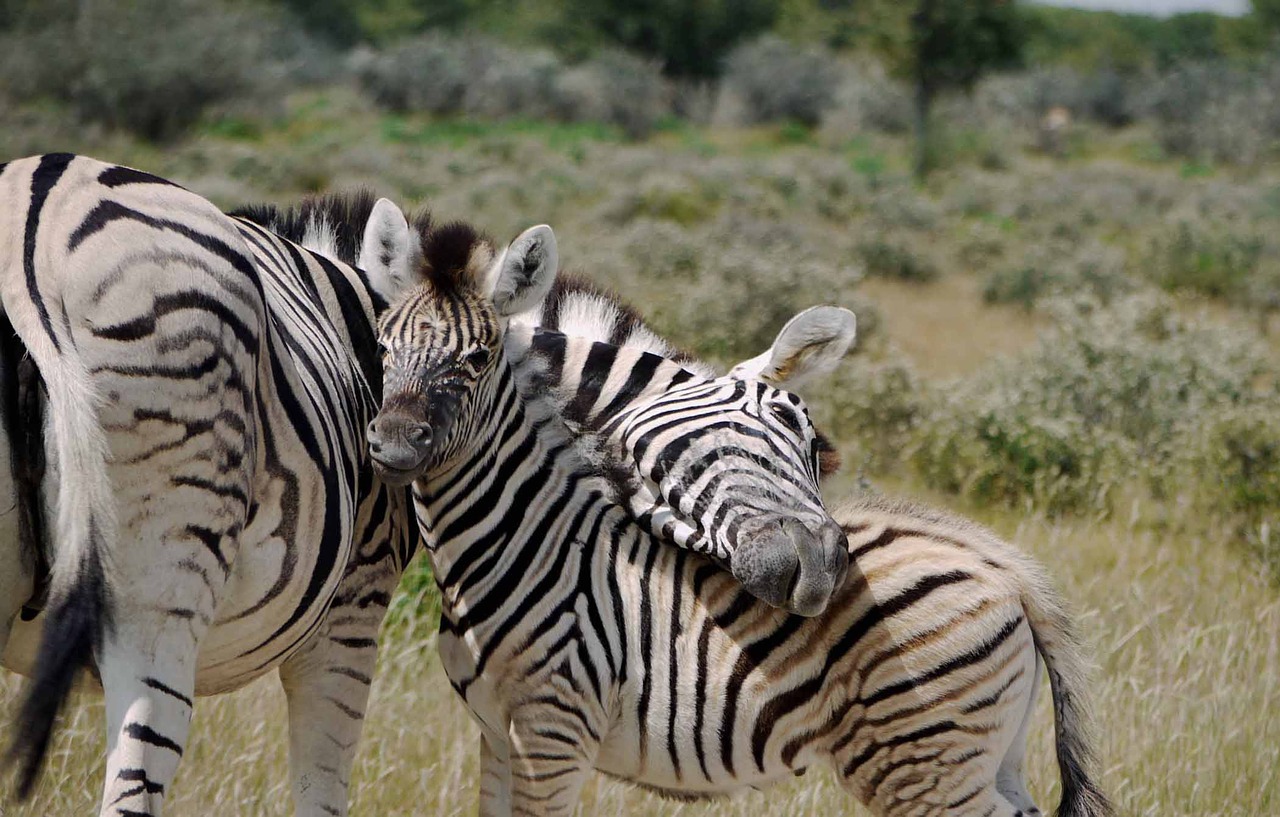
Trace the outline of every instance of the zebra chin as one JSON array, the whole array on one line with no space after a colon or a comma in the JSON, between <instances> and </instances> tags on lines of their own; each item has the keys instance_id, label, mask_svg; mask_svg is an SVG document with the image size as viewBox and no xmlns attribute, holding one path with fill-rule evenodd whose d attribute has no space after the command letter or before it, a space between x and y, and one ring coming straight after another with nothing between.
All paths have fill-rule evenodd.
<instances>
[{"instance_id":1,"label":"zebra chin","mask_svg":"<svg viewBox=\"0 0 1280 817\"><path fill-rule=\"evenodd\" d=\"M847 540L843 530L834 520L825 520L814 529L791 517L778 517L755 524L739 533L739 544L731 558L731 571L747 591L769 604L795 614L810 617L821 614L844 582L849 564Z\"/></svg>"}]
</instances>

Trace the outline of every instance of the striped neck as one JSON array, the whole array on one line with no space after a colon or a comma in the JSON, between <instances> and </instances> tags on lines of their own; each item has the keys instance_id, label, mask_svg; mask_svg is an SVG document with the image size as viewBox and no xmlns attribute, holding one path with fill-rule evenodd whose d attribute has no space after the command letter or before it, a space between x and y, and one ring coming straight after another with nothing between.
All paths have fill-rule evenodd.
<instances>
[{"instance_id":1,"label":"striped neck","mask_svg":"<svg viewBox=\"0 0 1280 817\"><path fill-rule=\"evenodd\" d=\"M611 500L608 482L584 459L549 400L520 393L512 366L504 357L489 378L490 387L477 392L471 415L474 426L466 431L468 442L448 462L417 479L413 490L418 519L447 612L461 605L470 610L483 601L475 592L518 592L526 572L545 566L549 556L571 541L580 521L612 507L625 516L626 510Z\"/></svg>"}]
</instances>

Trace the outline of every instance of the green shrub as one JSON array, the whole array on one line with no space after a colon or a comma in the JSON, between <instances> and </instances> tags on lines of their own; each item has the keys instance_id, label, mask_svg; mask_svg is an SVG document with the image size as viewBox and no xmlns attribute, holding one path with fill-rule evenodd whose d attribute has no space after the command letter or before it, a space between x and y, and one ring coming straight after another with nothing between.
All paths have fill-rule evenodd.
<instances>
[{"instance_id":1,"label":"green shrub","mask_svg":"<svg viewBox=\"0 0 1280 817\"><path fill-rule=\"evenodd\" d=\"M918 255L907 247L884 239L873 239L860 244L857 249L867 275L914 283L924 283L934 280L938 274L938 270L931 261Z\"/></svg>"},{"instance_id":2,"label":"green shrub","mask_svg":"<svg viewBox=\"0 0 1280 817\"><path fill-rule=\"evenodd\" d=\"M983 289L983 299L988 304L1015 304L1030 310L1040 298L1048 292L1054 280L1054 275L1037 267L1026 266L993 271L986 279Z\"/></svg>"},{"instance_id":3,"label":"green shrub","mask_svg":"<svg viewBox=\"0 0 1280 817\"><path fill-rule=\"evenodd\" d=\"M123 128L153 140L171 139L192 126L211 106L250 94L279 73L273 50L278 38L297 46L299 39L276 36L289 27L256 7L195 0L129 0L125 2L77 4L55 3L63 12L39 30L16 30L0 42L0 68L10 83L10 91L22 99L53 97L69 103L82 119Z\"/></svg>"},{"instance_id":4,"label":"green shrub","mask_svg":"<svg viewBox=\"0 0 1280 817\"><path fill-rule=\"evenodd\" d=\"M861 355L844 363L832 376L815 410L819 427L840 440L846 463L861 472L880 474L894 471L904 462L912 440L925 416L928 397L925 387L909 364L896 360L869 362ZM863 314L859 312L859 330L862 335Z\"/></svg>"},{"instance_id":5,"label":"green shrub","mask_svg":"<svg viewBox=\"0 0 1280 817\"><path fill-rule=\"evenodd\" d=\"M1129 297L1108 308L1075 304L1062 308L1061 325L1031 351L995 364L945 391L924 421L911 462L929 485L985 501L1035 504L1049 511L1106 510L1117 486L1146 487L1161 494L1179 489L1179 462L1198 437L1204 418L1242 408L1275 406L1276 395L1257 385L1275 377L1275 367L1255 340L1242 332L1187 322L1160 298ZM1200 460L1194 469L1202 476L1217 465Z\"/></svg>"},{"instance_id":6,"label":"green shrub","mask_svg":"<svg viewBox=\"0 0 1280 817\"><path fill-rule=\"evenodd\" d=\"M1146 272L1156 283L1168 290L1187 290L1218 298L1238 298L1244 293L1260 262L1265 245L1260 237L1232 233L1213 228L1205 229L1182 222L1170 232L1153 240L1146 261Z\"/></svg>"},{"instance_id":7,"label":"green shrub","mask_svg":"<svg viewBox=\"0 0 1280 817\"><path fill-rule=\"evenodd\" d=\"M792 121L810 127L817 125L834 100L838 77L832 65L833 55L817 48L801 48L775 36L769 35L736 48L726 60L723 88L737 95L742 104L744 119L748 122Z\"/></svg>"}]
</instances>

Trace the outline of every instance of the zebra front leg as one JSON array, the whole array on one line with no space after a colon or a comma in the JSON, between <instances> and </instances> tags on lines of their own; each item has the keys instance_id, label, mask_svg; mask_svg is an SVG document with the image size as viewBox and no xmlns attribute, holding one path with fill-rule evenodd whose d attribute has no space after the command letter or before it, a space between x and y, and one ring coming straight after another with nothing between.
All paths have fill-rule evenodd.
<instances>
[{"instance_id":1,"label":"zebra front leg","mask_svg":"<svg viewBox=\"0 0 1280 817\"><path fill-rule=\"evenodd\" d=\"M552 817L574 814L583 785L592 769L600 732L588 722L589 714L581 712L569 714L564 708L545 706L532 706L512 719L510 752L511 814L515 817Z\"/></svg>"}]
</instances>

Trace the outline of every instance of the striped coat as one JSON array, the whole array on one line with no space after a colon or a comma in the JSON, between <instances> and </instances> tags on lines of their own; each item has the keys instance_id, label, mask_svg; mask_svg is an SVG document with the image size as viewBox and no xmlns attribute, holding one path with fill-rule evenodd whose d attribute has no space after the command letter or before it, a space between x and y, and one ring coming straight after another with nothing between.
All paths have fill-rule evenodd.
<instances>
[{"instance_id":1,"label":"striped coat","mask_svg":"<svg viewBox=\"0 0 1280 817\"><path fill-rule=\"evenodd\" d=\"M806 619L761 604L712 563L655 537L555 420L555 414L509 359L505 323L540 298L550 276L538 247L516 242L499 259L462 257L456 265L426 260L420 285L395 302L380 321L387 399L367 434L375 466L387 481L411 482L443 601L440 653L451 682L481 725L481 815L569 814L591 769L682 797L712 796L790 776L818 762L831 764L848 790L878 814L1030 815L1038 813L1022 781L1022 761L1039 665L1047 666L1054 706L1065 815L1106 815L1112 810L1092 777L1083 663L1068 617L1041 568L989 532L961 520L908 507L864 502L837 512L852 567L824 612Z\"/></svg>"}]
</instances>

